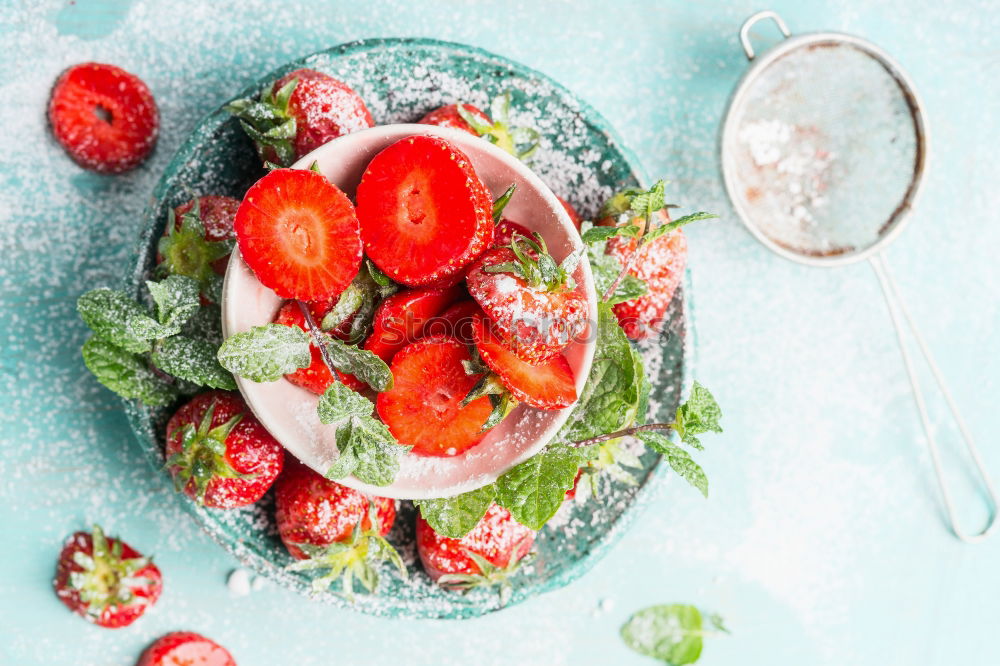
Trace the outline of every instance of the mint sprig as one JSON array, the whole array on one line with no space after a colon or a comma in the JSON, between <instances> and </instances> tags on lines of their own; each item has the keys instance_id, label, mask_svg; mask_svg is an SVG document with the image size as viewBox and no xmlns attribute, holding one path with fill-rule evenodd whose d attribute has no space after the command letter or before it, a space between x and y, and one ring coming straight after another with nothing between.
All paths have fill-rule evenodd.
<instances>
[{"instance_id":1,"label":"mint sprig","mask_svg":"<svg viewBox=\"0 0 1000 666\"><path fill-rule=\"evenodd\" d=\"M663 604L645 608L637 612L621 627L620 634L626 645L637 653L650 657L672 666L683 666L697 662L703 652L703 638L728 633L720 616L713 614L704 615L697 607L686 604Z\"/></svg>"},{"instance_id":2,"label":"mint sprig","mask_svg":"<svg viewBox=\"0 0 1000 666\"><path fill-rule=\"evenodd\" d=\"M308 367L311 363L310 336L297 327L271 323L254 327L248 331L235 334L226 339L218 350L217 357L220 364L232 373L255 382L273 382L300 368Z\"/></svg>"},{"instance_id":3,"label":"mint sprig","mask_svg":"<svg viewBox=\"0 0 1000 666\"><path fill-rule=\"evenodd\" d=\"M414 504L419 508L421 515L437 533L450 538L461 538L473 529L483 517L496 497L496 485L489 485L449 498L415 500Z\"/></svg>"},{"instance_id":4,"label":"mint sprig","mask_svg":"<svg viewBox=\"0 0 1000 666\"><path fill-rule=\"evenodd\" d=\"M504 473L496 482L497 503L506 508L519 523L537 531L557 512L562 503L566 493L572 486L580 465L584 463L593 450L567 446L562 444L551 444L542 451Z\"/></svg>"},{"instance_id":5,"label":"mint sprig","mask_svg":"<svg viewBox=\"0 0 1000 666\"><path fill-rule=\"evenodd\" d=\"M93 336L84 343L81 351L85 365L101 384L124 398L136 398L149 405L166 405L178 396L177 389L164 378L154 372L144 357L117 346L97 336Z\"/></svg>"},{"instance_id":6,"label":"mint sprig","mask_svg":"<svg viewBox=\"0 0 1000 666\"><path fill-rule=\"evenodd\" d=\"M352 375L378 392L385 392L393 387L393 376L387 364L374 353L325 334L321 334L321 350L324 354L327 361L335 370Z\"/></svg>"}]
</instances>

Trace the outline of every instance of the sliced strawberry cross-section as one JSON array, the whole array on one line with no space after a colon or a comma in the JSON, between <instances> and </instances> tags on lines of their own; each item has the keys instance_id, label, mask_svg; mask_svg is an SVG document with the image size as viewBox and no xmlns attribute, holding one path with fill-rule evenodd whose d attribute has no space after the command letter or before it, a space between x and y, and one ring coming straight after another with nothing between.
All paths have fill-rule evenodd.
<instances>
[{"instance_id":1,"label":"sliced strawberry cross-section","mask_svg":"<svg viewBox=\"0 0 1000 666\"><path fill-rule=\"evenodd\" d=\"M533 365L524 362L513 353L496 334L491 323L483 317L478 317L473 324L475 342L483 362L499 377L501 382L517 400L540 409L559 409L571 406L577 399L574 375L565 355L557 354L539 364Z\"/></svg>"},{"instance_id":2,"label":"sliced strawberry cross-section","mask_svg":"<svg viewBox=\"0 0 1000 666\"><path fill-rule=\"evenodd\" d=\"M336 296L348 286L360 268L362 256L359 224L353 205L344 193L320 174L309 170L277 169L267 174L248 190L237 212L234 227L243 258L262 283L283 298L307 301L326 301Z\"/></svg>"},{"instance_id":3,"label":"sliced strawberry cross-section","mask_svg":"<svg viewBox=\"0 0 1000 666\"><path fill-rule=\"evenodd\" d=\"M394 380L393 388L378 395L376 405L378 413L400 444L411 446L414 454L426 456L451 456L460 454L479 443L485 434L483 428L494 409L488 396L478 398L463 407L461 402L478 381L479 375L467 375L463 363L472 360L468 348L456 339L435 336L412 343L396 354L390 367Z\"/></svg>"},{"instance_id":4,"label":"sliced strawberry cross-section","mask_svg":"<svg viewBox=\"0 0 1000 666\"><path fill-rule=\"evenodd\" d=\"M476 174L467 156L445 140L429 136L411 136L403 139L382 150L369 164L357 189L357 209L366 253L378 267L394 280L409 286L447 286L460 280L463 270L492 242L494 225L491 215L492 203L490 194Z\"/></svg>"}]
</instances>

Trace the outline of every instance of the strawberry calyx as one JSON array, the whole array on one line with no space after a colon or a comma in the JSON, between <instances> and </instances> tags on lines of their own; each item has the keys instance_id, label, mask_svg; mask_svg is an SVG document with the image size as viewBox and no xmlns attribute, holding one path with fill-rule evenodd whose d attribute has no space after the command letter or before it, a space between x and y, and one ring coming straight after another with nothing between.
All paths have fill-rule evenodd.
<instances>
[{"instance_id":1,"label":"strawberry calyx","mask_svg":"<svg viewBox=\"0 0 1000 666\"><path fill-rule=\"evenodd\" d=\"M352 600L355 579L371 594L378 586L379 577L376 565L387 560L396 566L405 581L409 576L399 553L381 534L380 522L375 503L369 502L368 515L371 526L367 529L363 528L364 516L360 517L347 539L322 546L305 543L295 543L308 557L285 567L289 571L312 571L326 569L326 573L312 580L313 592L322 592L340 578L343 597Z\"/></svg>"},{"instance_id":2,"label":"strawberry calyx","mask_svg":"<svg viewBox=\"0 0 1000 666\"><path fill-rule=\"evenodd\" d=\"M213 262L230 254L236 242L230 239L212 241L207 239L204 224L201 218L199 202L196 197L193 206L181 216L180 225L177 224L176 215L173 209L168 211L167 234L158 241L158 253L164 258L159 267L168 274L185 276L194 279L199 283L202 293L214 302L219 302L221 295L222 277L213 270Z\"/></svg>"},{"instance_id":3,"label":"strawberry calyx","mask_svg":"<svg viewBox=\"0 0 1000 666\"><path fill-rule=\"evenodd\" d=\"M298 78L294 78L275 92L272 86L265 87L258 99L250 98L237 99L226 105L224 109L239 120L242 127L246 133L254 142L261 155L269 154L268 148L272 149L277 162L282 167L287 167L296 161L296 152L293 142L297 133L296 117L289 113L289 101L298 83Z\"/></svg>"},{"instance_id":4,"label":"strawberry calyx","mask_svg":"<svg viewBox=\"0 0 1000 666\"><path fill-rule=\"evenodd\" d=\"M490 107L490 123L485 122L461 103L456 104L456 110L460 117L480 136L521 160L527 160L538 150L541 134L533 128L512 126L509 118L511 95L508 91L492 99Z\"/></svg>"},{"instance_id":5,"label":"strawberry calyx","mask_svg":"<svg viewBox=\"0 0 1000 666\"><path fill-rule=\"evenodd\" d=\"M101 527L95 524L91 533L91 555L77 549L72 555L73 561L82 570L70 572L68 579L68 587L78 592L80 599L85 606L87 615L95 619L99 619L106 608L130 605L144 605L150 603L147 598L134 594L133 589L142 585L156 583L152 579L134 576L151 564L151 557L124 558L122 542L116 539L110 544Z\"/></svg>"},{"instance_id":6,"label":"strawberry calyx","mask_svg":"<svg viewBox=\"0 0 1000 666\"><path fill-rule=\"evenodd\" d=\"M482 375L479 380L459 404L463 407L477 399L485 396L489 397L493 410L481 429L481 432L486 432L497 425L519 404L517 400L503 383L499 375L492 371L482 360L477 347L469 344L470 359L462 362L466 375Z\"/></svg>"},{"instance_id":7,"label":"strawberry calyx","mask_svg":"<svg viewBox=\"0 0 1000 666\"><path fill-rule=\"evenodd\" d=\"M181 427L181 450L169 457L164 465L173 471L175 488L178 492L183 490L193 479L195 487L194 500L203 505L208 485L213 479L252 479L257 474L243 474L235 470L226 458L226 441L235 426L241 421L245 414L241 412L224 423L213 428L212 423L216 402L212 402L196 428L191 422ZM176 431L169 434L170 439L175 436Z\"/></svg>"},{"instance_id":8,"label":"strawberry calyx","mask_svg":"<svg viewBox=\"0 0 1000 666\"><path fill-rule=\"evenodd\" d=\"M505 567L498 567L484 557L464 547L464 554L473 561L478 569L478 573L451 573L441 575L437 580L437 584L447 589L464 593L476 588L497 588L501 607L509 602L513 589L510 581L511 577L519 571L522 566L532 558L533 553L529 553L520 559L513 560ZM512 552L518 552L522 543L531 537L525 537L513 547Z\"/></svg>"},{"instance_id":9,"label":"strawberry calyx","mask_svg":"<svg viewBox=\"0 0 1000 666\"><path fill-rule=\"evenodd\" d=\"M487 273L510 273L524 281L528 287L542 291L555 292L572 290L577 285L571 275L580 261L581 253L575 252L569 255L560 266L549 253L544 240L540 234L533 232L533 239L514 231L509 246L499 246L509 248L514 254L514 260L484 266L482 270Z\"/></svg>"}]
</instances>

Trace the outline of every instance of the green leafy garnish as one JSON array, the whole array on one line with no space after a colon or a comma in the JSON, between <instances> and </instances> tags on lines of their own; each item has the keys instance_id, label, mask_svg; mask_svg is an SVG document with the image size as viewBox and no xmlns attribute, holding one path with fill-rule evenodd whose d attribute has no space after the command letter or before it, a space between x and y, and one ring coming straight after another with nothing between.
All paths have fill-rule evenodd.
<instances>
[{"instance_id":1,"label":"green leafy garnish","mask_svg":"<svg viewBox=\"0 0 1000 666\"><path fill-rule=\"evenodd\" d=\"M97 336L93 336L86 341L82 349L82 354L85 365L100 383L124 398L136 398L149 405L167 405L177 396L177 390L162 377L156 374L148 365L143 357L119 347Z\"/></svg>"},{"instance_id":2,"label":"green leafy garnish","mask_svg":"<svg viewBox=\"0 0 1000 666\"><path fill-rule=\"evenodd\" d=\"M234 100L225 106L224 110L236 117L245 132L254 142L261 157L266 159L270 154L281 167L290 167L295 161L296 155L293 141L297 133L296 119L288 110L289 101L298 83L298 79L294 78L274 92L272 85L268 85L261 93L258 99L248 98Z\"/></svg>"},{"instance_id":3,"label":"green leafy garnish","mask_svg":"<svg viewBox=\"0 0 1000 666\"><path fill-rule=\"evenodd\" d=\"M214 262L231 254L235 242L231 239L215 241L207 240L204 224L201 219L198 199L196 198L191 209L183 214L178 226L173 208L168 211L167 232L158 242L158 254L164 258L158 269L159 273L193 279L199 291L214 302L219 302L221 294L221 276L216 273L213 266Z\"/></svg>"},{"instance_id":4,"label":"green leafy garnish","mask_svg":"<svg viewBox=\"0 0 1000 666\"><path fill-rule=\"evenodd\" d=\"M414 504L419 508L421 515L437 533L450 538L461 538L477 526L496 497L496 488L494 484L490 484L454 497L437 499L415 500Z\"/></svg>"},{"instance_id":5,"label":"green leafy garnish","mask_svg":"<svg viewBox=\"0 0 1000 666\"><path fill-rule=\"evenodd\" d=\"M221 366L217 357L218 347L204 341L177 335L160 341L154 346L151 356L152 362L161 370L175 377L207 387L226 390L236 390L237 386L231 373Z\"/></svg>"},{"instance_id":6,"label":"green leafy garnish","mask_svg":"<svg viewBox=\"0 0 1000 666\"><path fill-rule=\"evenodd\" d=\"M329 358L336 370L353 375L379 393L393 388L393 376L388 366L382 359L372 352L324 334L322 338L322 344Z\"/></svg>"},{"instance_id":7,"label":"green leafy garnish","mask_svg":"<svg viewBox=\"0 0 1000 666\"><path fill-rule=\"evenodd\" d=\"M562 503L566 493L572 486L580 465L592 454L593 449L573 447L561 444L550 444L541 452L504 473L496 482L497 503L506 508L519 523L537 531L557 512Z\"/></svg>"},{"instance_id":8,"label":"green leafy garnish","mask_svg":"<svg viewBox=\"0 0 1000 666\"><path fill-rule=\"evenodd\" d=\"M217 357L220 364L232 373L255 382L269 382L278 380L284 375L311 364L310 336L298 327L272 324L253 327L245 332L234 334L224 341L218 350Z\"/></svg>"},{"instance_id":9,"label":"green leafy garnish","mask_svg":"<svg viewBox=\"0 0 1000 666\"><path fill-rule=\"evenodd\" d=\"M696 435L708 432L723 432L719 422L721 415L721 409L711 393L704 387L695 381L687 401L678 407L674 421L671 425L674 431L678 433L684 443L698 449L703 449Z\"/></svg>"},{"instance_id":10,"label":"green leafy garnish","mask_svg":"<svg viewBox=\"0 0 1000 666\"><path fill-rule=\"evenodd\" d=\"M502 218L503 212L510 201L516 189L516 184L512 184L493 202L492 215L494 223L499 223Z\"/></svg>"},{"instance_id":11,"label":"green leafy garnish","mask_svg":"<svg viewBox=\"0 0 1000 666\"><path fill-rule=\"evenodd\" d=\"M693 222L710 219L715 219L720 216L704 212L697 212L692 214L686 215L656 227L650 231L644 236L645 242L650 242L663 235Z\"/></svg>"},{"instance_id":12,"label":"green leafy garnish","mask_svg":"<svg viewBox=\"0 0 1000 666\"><path fill-rule=\"evenodd\" d=\"M129 352L140 353L151 350L153 336L148 332L161 330L162 326L146 309L120 291L103 288L99 288L80 295L77 304L78 311L85 324L92 329L96 336L108 343Z\"/></svg>"},{"instance_id":13,"label":"green leafy garnish","mask_svg":"<svg viewBox=\"0 0 1000 666\"><path fill-rule=\"evenodd\" d=\"M536 129L524 127L512 127L509 120L511 95L508 91L492 99L490 107L490 122L486 122L480 117L473 113L462 103L456 105L459 116L469 124L477 134L519 159L526 161L536 152L540 144L541 135Z\"/></svg>"},{"instance_id":14,"label":"green leafy garnish","mask_svg":"<svg viewBox=\"0 0 1000 666\"><path fill-rule=\"evenodd\" d=\"M372 416L374 409L374 404L368 399L342 384L338 382L331 385L320 397L317 409L320 421L325 424L340 424L355 417L363 418Z\"/></svg>"},{"instance_id":15,"label":"green leafy garnish","mask_svg":"<svg viewBox=\"0 0 1000 666\"><path fill-rule=\"evenodd\" d=\"M698 490L707 498L708 494L708 480L702 468L693 460L688 452L671 442L667 436L655 431L637 432L636 436L648 447L664 456L671 468Z\"/></svg>"},{"instance_id":16,"label":"green leafy garnish","mask_svg":"<svg viewBox=\"0 0 1000 666\"><path fill-rule=\"evenodd\" d=\"M666 604L648 607L637 612L622 627L620 632L622 639L628 647L642 655L651 657L671 666L682 666L696 662L701 656L704 637L728 632L717 614L711 614L707 616L709 629L706 629L702 613L694 606L683 604Z\"/></svg>"}]
</instances>

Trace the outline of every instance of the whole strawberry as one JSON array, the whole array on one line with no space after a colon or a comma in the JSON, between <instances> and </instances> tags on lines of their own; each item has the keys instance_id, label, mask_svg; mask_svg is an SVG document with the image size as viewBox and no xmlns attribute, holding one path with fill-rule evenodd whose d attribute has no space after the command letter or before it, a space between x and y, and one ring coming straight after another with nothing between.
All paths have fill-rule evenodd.
<instances>
[{"instance_id":1,"label":"whole strawberry","mask_svg":"<svg viewBox=\"0 0 1000 666\"><path fill-rule=\"evenodd\" d=\"M374 591L379 581L375 565L384 560L390 560L405 574L405 568L397 552L385 539L395 521L396 509L394 500L380 497L370 497L322 476L292 458L275 485L275 518L280 536L292 557L301 561L288 567L296 571L328 569L327 573L315 579L312 586L321 591L342 575L343 593L348 596L352 595L355 577L368 591Z\"/></svg>"},{"instance_id":2,"label":"whole strawberry","mask_svg":"<svg viewBox=\"0 0 1000 666\"><path fill-rule=\"evenodd\" d=\"M256 419L239 394L225 391L211 391L196 396L173 415L167 423L166 466L173 477L176 488L206 507L227 509L249 505L260 499L275 481L283 466L284 452L281 446Z\"/></svg>"},{"instance_id":3,"label":"whole strawberry","mask_svg":"<svg viewBox=\"0 0 1000 666\"><path fill-rule=\"evenodd\" d=\"M667 320L666 315L674 294L683 277L687 255L687 241L682 229L675 229L647 243L639 244L635 237L617 236L607 240L606 253L615 257L623 267L628 263L631 255L635 253L629 273L646 283L647 293L637 298L613 305L613 310L627 336L635 341L653 336L662 331ZM620 210L621 204L614 197L605 206L597 226L619 226L632 225L644 233L647 221L641 217L630 217L628 213ZM666 209L662 208L655 213L653 220L657 226L670 223L670 219Z\"/></svg>"},{"instance_id":4,"label":"whole strawberry","mask_svg":"<svg viewBox=\"0 0 1000 666\"><path fill-rule=\"evenodd\" d=\"M245 131L254 142L262 159L283 166L290 166L298 159L331 140L348 133L371 127L374 123L371 114L360 96L346 84L324 73L309 69L300 69L289 73L276 81L255 100L251 98L235 100L224 108L239 119Z\"/></svg>"},{"instance_id":5,"label":"whole strawberry","mask_svg":"<svg viewBox=\"0 0 1000 666\"><path fill-rule=\"evenodd\" d=\"M158 639L143 652L136 666L236 666L236 662L227 650L213 641L197 633L186 631L179 631L166 634Z\"/></svg>"},{"instance_id":6,"label":"whole strawberry","mask_svg":"<svg viewBox=\"0 0 1000 666\"><path fill-rule=\"evenodd\" d=\"M158 134L159 119L157 107L149 88L137 77L114 65L95 63L84 63L69 68L61 74L53 88L48 107L48 117L54 136L74 161L83 167L101 173L118 174L133 168L142 162L154 148Z\"/></svg>"},{"instance_id":7,"label":"whole strawberry","mask_svg":"<svg viewBox=\"0 0 1000 666\"><path fill-rule=\"evenodd\" d=\"M189 277L199 282L203 298L208 302L218 302L221 298L221 284L236 237L233 227L234 221L240 202L235 199L224 196L207 195L195 198L170 211L164 235L158 242L157 262L163 272Z\"/></svg>"},{"instance_id":8,"label":"whole strawberry","mask_svg":"<svg viewBox=\"0 0 1000 666\"><path fill-rule=\"evenodd\" d=\"M440 585L451 589L464 590L483 586L490 587L498 585L502 603L506 603L511 592L509 578L519 567L533 545L536 532L516 522L507 510L493 503L474 529L460 539L449 538L440 535L419 515L417 519L416 532L418 553L428 575Z\"/></svg>"},{"instance_id":9,"label":"whole strawberry","mask_svg":"<svg viewBox=\"0 0 1000 666\"><path fill-rule=\"evenodd\" d=\"M465 277L469 292L493 323L497 333L514 353L526 363L539 364L556 355L573 341L586 329L588 312L586 298L570 275L575 267L565 264L559 267L549 254L541 237L537 235L532 239L514 232L509 246L491 248L473 264Z\"/></svg>"},{"instance_id":10,"label":"whole strawberry","mask_svg":"<svg viewBox=\"0 0 1000 666\"><path fill-rule=\"evenodd\" d=\"M511 92L506 92L492 99L489 114L475 106L465 103L449 104L430 111L421 118L418 123L448 127L465 131L484 138L519 159L528 160L538 149L540 142L540 133L533 128L513 126L510 117Z\"/></svg>"},{"instance_id":11,"label":"whole strawberry","mask_svg":"<svg viewBox=\"0 0 1000 666\"><path fill-rule=\"evenodd\" d=\"M54 584L57 596L71 610L89 621L106 628L119 628L131 624L156 602L162 590L162 577L158 568L147 558L119 539L105 537L101 528L95 525L91 533L77 532L68 538L59 556Z\"/></svg>"}]
</instances>

